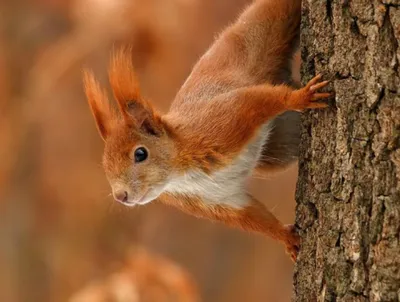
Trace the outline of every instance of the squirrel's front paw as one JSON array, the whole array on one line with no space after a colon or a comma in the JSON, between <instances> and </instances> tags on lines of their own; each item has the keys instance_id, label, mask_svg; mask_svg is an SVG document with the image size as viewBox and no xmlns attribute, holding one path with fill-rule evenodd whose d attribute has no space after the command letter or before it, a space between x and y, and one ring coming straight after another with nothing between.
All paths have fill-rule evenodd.
<instances>
[{"instance_id":1,"label":"squirrel's front paw","mask_svg":"<svg viewBox=\"0 0 400 302\"><path fill-rule=\"evenodd\" d=\"M326 103L318 102L333 95L330 93L318 92L318 90L328 85L330 81L321 81L322 77L321 73L309 81L306 86L298 90L293 91L292 95L290 99L290 107L291 105L295 111L301 111L305 109L324 108L328 106Z\"/></svg>"},{"instance_id":2,"label":"squirrel's front paw","mask_svg":"<svg viewBox=\"0 0 400 302\"><path fill-rule=\"evenodd\" d=\"M300 237L297 233L294 225L285 225L285 227L287 231L287 236L284 242L286 249L286 251L290 256L294 263L295 262L296 262L298 251L299 253L300 245Z\"/></svg>"}]
</instances>

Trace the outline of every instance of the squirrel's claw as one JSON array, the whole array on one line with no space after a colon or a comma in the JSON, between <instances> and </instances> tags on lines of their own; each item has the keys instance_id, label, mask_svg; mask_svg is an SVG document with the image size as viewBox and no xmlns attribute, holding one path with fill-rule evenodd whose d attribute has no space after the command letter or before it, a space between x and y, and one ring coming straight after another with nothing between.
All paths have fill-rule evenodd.
<instances>
[{"instance_id":1,"label":"squirrel's claw","mask_svg":"<svg viewBox=\"0 0 400 302\"><path fill-rule=\"evenodd\" d=\"M299 253L300 245L300 237L297 233L294 225L285 225L285 227L288 232L287 240L285 240L285 243L286 251L290 256L293 262L296 262L298 251Z\"/></svg>"}]
</instances>

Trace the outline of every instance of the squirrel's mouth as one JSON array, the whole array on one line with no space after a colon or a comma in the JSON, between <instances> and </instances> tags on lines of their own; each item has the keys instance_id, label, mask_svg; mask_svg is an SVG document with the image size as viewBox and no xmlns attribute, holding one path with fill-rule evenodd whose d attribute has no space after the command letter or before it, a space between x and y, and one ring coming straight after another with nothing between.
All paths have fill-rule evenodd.
<instances>
[{"instance_id":1,"label":"squirrel's mouth","mask_svg":"<svg viewBox=\"0 0 400 302\"><path fill-rule=\"evenodd\" d=\"M151 193L151 189L149 189L141 196L143 197L139 198L136 202L135 200L135 204L139 205L143 205L148 203L152 201L154 199L148 198L152 195Z\"/></svg>"},{"instance_id":2,"label":"squirrel's mouth","mask_svg":"<svg viewBox=\"0 0 400 302\"><path fill-rule=\"evenodd\" d=\"M133 207L137 205L144 205L151 202L152 201L159 197L163 191L163 188L166 186L159 186L161 187L151 188L147 189L143 195L138 199L134 200L128 200L128 201L123 204L130 207Z\"/></svg>"},{"instance_id":3,"label":"squirrel's mouth","mask_svg":"<svg viewBox=\"0 0 400 302\"><path fill-rule=\"evenodd\" d=\"M150 189L149 189L138 199L132 199L134 198L129 199L124 202L123 201L123 205L130 207L133 207L137 205L143 205L151 201L150 199L149 201L147 196L149 195Z\"/></svg>"}]
</instances>

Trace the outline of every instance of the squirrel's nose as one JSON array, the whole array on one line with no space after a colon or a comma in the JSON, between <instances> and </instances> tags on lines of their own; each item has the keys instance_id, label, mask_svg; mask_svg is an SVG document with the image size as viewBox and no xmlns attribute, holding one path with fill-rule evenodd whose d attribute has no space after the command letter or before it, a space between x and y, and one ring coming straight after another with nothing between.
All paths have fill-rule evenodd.
<instances>
[{"instance_id":1,"label":"squirrel's nose","mask_svg":"<svg viewBox=\"0 0 400 302\"><path fill-rule=\"evenodd\" d=\"M126 203L128 200L128 195L127 191L122 190L118 190L118 191L113 192L114 199L122 203Z\"/></svg>"}]
</instances>

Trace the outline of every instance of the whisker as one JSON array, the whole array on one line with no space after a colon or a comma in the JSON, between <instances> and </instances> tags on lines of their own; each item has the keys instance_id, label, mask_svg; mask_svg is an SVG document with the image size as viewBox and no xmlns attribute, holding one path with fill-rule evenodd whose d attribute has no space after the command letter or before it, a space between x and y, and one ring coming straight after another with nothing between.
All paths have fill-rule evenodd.
<instances>
[{"instance_id":1,"label":"whisker","mask_svg":"<svg viewBox=\"0 0 400 302\"><path fill-rule=\"evenodd\" d=\"M260 161L267 161L267 160L272 162L279 163L284 163L285 161L275 157L270 156L263 154L260 158L259 162Z\"/></svg>"},{"instance_id":2,"label":"whisker","mask_svg":"<svg viewBox=\"0 0 400 302\"><path fill-rule=\"evenodd\" d=\"M273 212L277 209L279 204L278 203L276 204L272 207L270 209L271 214Z\"/></svg>"},{"instance_id":3,"label":"whisker","mask_svg":"<svg viewBox=\"0 0 400 302\"><path fill-rule=\"evenodd\" d=\"M261 176L253 175L250 177L254 179L266 180L270 180L274 177L270 176Z\"/></svg>"},{"instance_id":4,"label":"whisker","mask_svg":"<svg viewBox=\"0 0 400 302\"><path fill-rule=\"evenodd\" d=\"M107 213L108 215L113 214L117 214L117 216L120 216L122 212L123 214L124 209L123 208L120 204L113 200L113 201L109 203L107 209Z\"/></svg>"}]
</instances>

